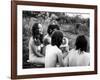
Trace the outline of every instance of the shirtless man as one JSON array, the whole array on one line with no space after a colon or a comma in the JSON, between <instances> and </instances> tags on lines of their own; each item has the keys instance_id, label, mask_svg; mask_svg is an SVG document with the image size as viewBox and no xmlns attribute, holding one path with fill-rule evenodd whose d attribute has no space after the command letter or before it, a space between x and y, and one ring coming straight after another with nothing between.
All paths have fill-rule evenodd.
<instances>
[{"instance_id":1,"label":"shirtless man","mask_svg":"<svg viewBox=\"0 0 100 80\"><path fill-rule=\"evenodd\" d=\"M51 44L50 44L46 47L46 51L45 62L45 66L46 68L51 67L55 67L58 66L56 65L63 66L63 57L61 49L60 51L60 46L62 42L63 37L63 33L58 30L56 31L54 31L51 37Z\"/></svg>"}]
</instances>

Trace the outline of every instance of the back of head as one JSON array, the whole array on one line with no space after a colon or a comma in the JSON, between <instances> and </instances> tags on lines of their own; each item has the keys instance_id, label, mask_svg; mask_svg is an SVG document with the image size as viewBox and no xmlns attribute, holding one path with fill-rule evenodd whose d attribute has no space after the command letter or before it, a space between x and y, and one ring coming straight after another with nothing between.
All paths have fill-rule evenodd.
<instances>
[{"instance_id":1,"label":"back of head","mask_svg":"<svg viewBox=\"0 0 100 80\"><path fill-rule=\"evenodd\" d=\"M63 39L63 33L59 30L57 30L53 32L51 38L51 43L54 47L55 44L57 47L60 47L61 44Z\"/></svg>"},{"instance_id":2,"label":"back of head","mask_svg":"<svg viewBox=\"0 0 100 80\"><path fill-rule=\"evenodd\" d=\"M77 37L75 45L76 46L76 50L86 51L87 49L87 41L84 35L81 35Z\"/></svg>"}]
</instances>

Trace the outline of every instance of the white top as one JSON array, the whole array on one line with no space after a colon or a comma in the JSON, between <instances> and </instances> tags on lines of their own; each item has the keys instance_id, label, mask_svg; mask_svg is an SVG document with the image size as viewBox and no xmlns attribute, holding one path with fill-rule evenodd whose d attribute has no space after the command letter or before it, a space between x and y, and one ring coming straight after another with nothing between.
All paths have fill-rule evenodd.
<instances>
[{"instance_id":1,"label":"white top","mask_svg":"<svg viewBox=\"0 0 100 80\"><path fill-rule=\"evenodd\" d=\"M49 44L50 45L47 45L46 49L45 62L45 67L56 67L57 63L61 66L63 65L63 58L61 50L56 46L53 46Z\"/></svg>"},{"instance_id":2,"label":"white top","mask_svg":"<svg viewBox=\"0 0 100 80\"><path fill-rule=\"evenodd\" d=\"M89 66L90 64L90 54L85 52L84 51L80 54L78 50L72 49L69 53L65 58L64 61L64 65L67 66Z\"/></svg>"}]
</instances>

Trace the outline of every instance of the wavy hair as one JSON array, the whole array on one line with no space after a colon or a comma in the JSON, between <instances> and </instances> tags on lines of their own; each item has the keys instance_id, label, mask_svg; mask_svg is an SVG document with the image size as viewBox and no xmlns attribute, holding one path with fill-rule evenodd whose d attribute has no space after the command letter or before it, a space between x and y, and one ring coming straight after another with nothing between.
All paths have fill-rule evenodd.
<instances>
[{"instance_id":1,"label":"wavy hair","mask_svg":"<svg viewBox=\"0 0 100 80\"><path fill-rule=\"evenodd\" d=\"M50 36L56 28L57 31L58 30L60 30L59 26L57 25L50 24L48 27L47 32Z\"/></svg>"},{"instance_id":2,"label":"wavy hair","mask_svg":"<svg viewBox=\"0 0 100 80\"><path fill-rule=\"evenodd\" d=\"M57 45L55 46L60 47L61 44L63 39L63 34L60 30L56 30L58 31L54 31L52 34L51 39L51 45L54 45L52 46Z\"/></svg>"},{"instance_id":3,"label":"wavy hair","mask_svg":"<svg viewBox=\"0 0 100 80\"><path fill-rule=\"evenodd\" d=\"M35 23L32 27L32 35L34 39L39 39L42 44L43 41L43 34L40 34L39 31L39 23Z\"/></svg>"}]
</instances>

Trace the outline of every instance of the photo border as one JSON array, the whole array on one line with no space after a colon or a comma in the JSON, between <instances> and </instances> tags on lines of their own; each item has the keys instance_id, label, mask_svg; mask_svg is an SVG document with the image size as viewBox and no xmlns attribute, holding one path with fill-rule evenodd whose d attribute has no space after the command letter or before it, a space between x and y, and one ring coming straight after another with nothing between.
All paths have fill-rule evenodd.
<instances>
[{"instance_id":1,"label":"photo border","mask_svg":"<svg viewBox=\"0 0 100 80\"><path fill-rule=\"evenodd\" d=\"M80 75L84 75L97 74L97 6L95 5L86 5L76 4L72 4L56 3L41 2L25 1L11 1L11 78L14 79L18 79L33 78L37 78L48 77L52 77L67 76ZM17 5L28 5L39 6L54 7L58 7L69 8L73 8L88 9L93 9L94 11L94 49L95 47L94 52L94 71L90 71L76 72L70 72L66 73L68 72L60 73L55 73L43 74L39 74L23 75L17 75Z\"/></svg>"}]
</instances>

